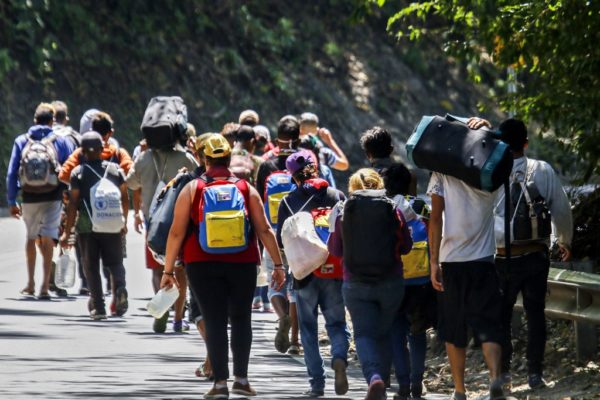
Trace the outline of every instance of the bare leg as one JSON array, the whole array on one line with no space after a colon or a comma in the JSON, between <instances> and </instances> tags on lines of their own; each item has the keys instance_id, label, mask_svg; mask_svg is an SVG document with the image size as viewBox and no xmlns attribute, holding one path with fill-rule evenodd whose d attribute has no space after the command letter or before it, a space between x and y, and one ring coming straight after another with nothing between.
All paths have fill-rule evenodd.
<instances>
[{"instance_id":1,"label":"bare leg","mask_svg":"<svg viewBox=\"0 0 600 400\"><path fill-rule=\"evenodd\" d=\"M51 275L51 273L53 252L55 244L53 239L49 237L42 237L39 243L40 249L43 259L43 282L40 291L43 293L48 293Z\"/></svg>"},{"instance_id":2,"label":"bare leg","mask_svg":"<svg viewBox=\"0 0 600 400\"><path fill-rule=\"evenodd\" d=\"M291 321L291 335L290 342L294 345L298 345L299 343L299 337L298 339L299 331L299 327L298 320L296 303L290 303L289 306L289 313Z\"/></svg>"},{"instance_id":3,"label":"bare leg","mask_svg":"<svg viewBox=\"0 0 600 400\"><path fill-rule=\"evenodd\" d=\"M485 361L490 373L491 381L500 377L501 353L501 347L497 343L487 342L482 344L482 350Z\"/></svg>"},{"instance_id":4,"label":"bare leg","mask_svg":"<svg viewBox=\"0 0 600 400\"><path fill-rule=\"evenodd\" d=\"M451 369L454 385L455 391L462 394L466 393L466 390L464 380L465 371L466 349L457 347L450 343L446 343L446 349Z\"/></svg>"},{"instance_id":5,"label":"bare leg","mask_svg":"<svg viewBox=\"0 0 600 400\"><path fill-rule=\"evenodd\" d=\"M26 288L33 291L35 288L35 281L34 276L35 278L36 252L36 239L28 239L26 245L26 256L27 264L28 282Z\"/></svg>"},{"instance_id":6,"label":"bare leg","mask_svg":"<svg viewBox=\"0 0 600 400\"><path fill-rule=\"evenodd\" d=\"M185 310L186 299L187 289L187 276L184 268L175 268L176 279L179 284L179 296L174 305L175 314L174 321L182 321Z\"/></svg>"}]
</instances>

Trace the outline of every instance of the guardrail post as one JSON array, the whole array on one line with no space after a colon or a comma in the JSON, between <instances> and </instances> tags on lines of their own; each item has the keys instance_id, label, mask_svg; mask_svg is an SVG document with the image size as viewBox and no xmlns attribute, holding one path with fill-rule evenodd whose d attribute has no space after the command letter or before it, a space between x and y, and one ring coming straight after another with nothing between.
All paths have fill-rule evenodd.
<instances>
[{"instance_id":1,"label":"guardrail post","mask_svg":"<svg viewBox=\"0 0 600 400\"><path fill-rule=\"evenodd\" d=\"M578 363L584 363L595 358L597 351L597 334L595 325L587 322L581 322L576 320L574 323L576 347L576 355ZM585 294L583 291L577 288L576 294L577 298L577 310L579 311L589 305L591 301L590 296Z\"/></svg>"}]
</instances>

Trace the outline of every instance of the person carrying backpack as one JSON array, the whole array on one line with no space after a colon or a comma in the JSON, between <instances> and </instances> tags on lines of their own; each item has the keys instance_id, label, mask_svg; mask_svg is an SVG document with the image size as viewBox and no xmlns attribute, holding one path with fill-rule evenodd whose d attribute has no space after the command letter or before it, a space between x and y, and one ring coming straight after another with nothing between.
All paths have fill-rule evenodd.
<instances>
[{"instance_id":1,"label":"person carrying backpack","mask_svg":"<svg viewBox=\"0 0 600 400\"><path fill-rule=\"evenodd\" d=\"M81 146L85 161L74 169L70 181L70 191L65 228L60 240L62 247L68 247L71 228L75 227L82 254L84 268L90 291L89 311L91 319L98 320L107 318L100 274L100 258L105 267L110 270L115 289L113 299L115 314L120 317L127 311L128 305L121 236L127 232L126 223L129 204L128 194L124 175L116 163L103 161L101 157L104 144L101 134L90 130L82 136Z\"/></svg>"},{"instance_id":2,"label":"person carrying backpack","mask_svg":"<svg viewBox=\"0 0 600 400\"><path fill-rule=\"evenodd\" d=\"M28 132L17 137L14 142L6 176L7 198L10 214L17 219L23 218L26 226L27 236L26 254L28 281L21 294L25 296L35 296L34 276L36 261L36 246L38 247L43 259L43 281L37 295L39 299L50 300L51 271L53 248L59 237L59 232L63 192L67 188L57 179L60 167L74 150L73 143L54 134L52 127L54 120L54 109L49 103L42 103L35 109L34 120L35 125L29 128ZM17 200L20 191L21 197L20 205Z\"/></svg>"},{"instance_id":3,"label":"person carrying backpack","mask_svg":"<svg viewBox=\"0 0 600 400\"><path fill-rule=\"evenodd\" d=\"M511 386L511 359L513 351L511 340L511 323L513 310L518 294L522 293L524 309L527 317L528 335L526 356L527 362L528 383L531 389L540 389L547 386L543 378L543 364L546 340L545 302L550 261L549 257L550 235L554 231L562 261L568 261L571 257L570 245L573 235L573 226L570 202L563 188L559 178L550 165L545 162L527 157L524 150L528 147L527 128L522 121L515 119L507 119L500 124L501 140L509 145L514 157L514 162L510 180L511 222L511 254L510 263L505 259L506 252L504 240L504 215L505 197L504 192L497 194L495 212L495 227L497 252L495 261L503 296L502 318L505 336L502 346L502 379L506 386Z\"/></svg>"},{"instance_id":4,"label":"person carrying backpack","mask_svg":"<svg viewBox=\"0 0 600 400\"><path fill-rule=\"evenodd\" d=\"M285 283L285 273L273 230L267 221L260 196L256 190L245 181L235 177L228 168L231 157L231 147L221 135L214 135L206 140L204 149L207 169L205 174L187 185L177 199L174 218L168 238L166 259L161 288L179 284L174 272L174 264L181 250L191 290L200 308L206 325L208 354L211 360L215 382L213 388L203 397L207 399L228 398L229 394L227 383L229 377L227 320L231 323L231 342L235 380L231 392L247 396L257 395L248 381L248 365L252 340L251 307L256 280L256 266L260 259L257 238L261 241L275 262L272 278L273 284L277 290Z\"/></svg>"},{"instance_id":5,"label":"person carrying backpack","mask_svg":"<svg viewBox=\"0 0 600 400\"><path fill-rule=\"evenodd\" d=\"M278 134L277 138L278 148L277 156L273 156L262 163L258 169L256 187L257 191L262 195L267 218L274 230L278 229L277 215L281 201L287 194L293 190L294 183L290 174L286 169L286 161L289 156L297 151L299 140L299 123L294 116L289 115L281 118L278 124ZM278 328L274 343L276 350L282 353L286 353L292 344L298 348L298 328L294 294L293 290L288 290L287 284L278 291L269 286L268 297L278 317ZM268 277L273 270L273 262L268 253L263 252L263 261ZM290 327L292 331L292 337L290 342Z\"/></svg>"},{"instance_id":6,"label":"person carrying backpack","mask_svg":"<svg viewBox=\"0 0 600 400\"><path fill-rule=\"evenodd\" d=\"M325 387L325 374L324 365L319 348L318 323L318 312L319 306L325 319L325 326L331 341L332 368L335 372L335 392L339 395L345 394L348 389L346 370L350 336L345 319L345 311L341 288L342 280L340 275L325 278L314 273L301 280L296 280L296 303L305 362L310 380L310 389L306 394L310 396L323 396ZM317 164L313 154L306 150L302 150L287 157L286 168L291 173L297 187L284 198L278 213L278 226L283 228L277 230L278 245L286 251L282 237L286 231L286 222L297 213L304 212L308 213L310 224L316 224L312 215L317 215L325 219L325 224L328 228L327 214L338 201L345 199L343 193L330 187L325 180L318 178ZM326 236L322 242L324 248L328 238ZM315 265L315 270L319 270L322 265Z\"/></svg>"},{"instance_id":7,"label":"person carrying backpack","mask_svg":"<svg viewBox=\"0 0 600 400\"><path fill-rule=\"evenodd\" d=\"M331 223L328 247L331 253L336 256L343 256L344 280L342 287L344 302L352 319L356 347L363 373L368 385L367 400L382 400L386 398L386 387L383 376L388 366L384 365L388 357L383 354L390 352L389 345L390 329L403 299L404 289L402 256L410 251L413 243L403 214L385 194L383 179L375 170L364 168L352 175L349 182L350 195L342 207L336 207Z\"/></svg>"}]
</instances>

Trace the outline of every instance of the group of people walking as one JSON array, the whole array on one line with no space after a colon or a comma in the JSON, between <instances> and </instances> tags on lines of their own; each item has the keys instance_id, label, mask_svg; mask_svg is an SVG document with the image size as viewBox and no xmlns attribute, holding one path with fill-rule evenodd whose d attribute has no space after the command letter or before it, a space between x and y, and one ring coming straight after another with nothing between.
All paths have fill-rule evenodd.
<instances>
[{"instance_id":1,"label":"group of people walking","mask_svg":"<svg viewBox=\"0 0 600 400\"><path fill-rule=\"evenodd\" d=\"M315 114L287 115L278 121L275 141L254 110L247 110L217 133L197 135L192 124L169 146L158 147L143 139L132 157L115 141L112 117L93 108L82 117L81 134L68 127L67 107L61 102L39 104L34 116L35 125L15 140L7 176L8 200L12 216L24 218L27 229L27 262L29 278L22 295L35 296L34 274L37 245L43 257L44 275L37 297L50 298L53 247L74 245L80 257L82 290L89 291L89 316L97 321L108 317L100 271L105 268L112 295L110 314L124 316L128 305L123 258L131 191L135 230L141 232L151 225L156 206L170 188L177 188L164 254L146 247L146 266L151 269L154 291L176 285L180 295L174 306L173 331L190 329L184 316L189 296L189 320L195 323L207 346L207 360L196 372L215 381L205 399L229 398L229 393L256 396L248 376L252 337L252 307L275 311L279 323L273 343L278 352L296 354L302 349L309 379L308 397L323 397L326 387L325 364L319 348L319 309L330 341L335 393L343 396L348 390L348 352L353 337L366 385L366 400L386 399L393 368L398 386L394 399L420 398L423 394L428 329L434 328L446 346L454 385L453 400L465 400L465 350L471 336L481 345L490 376L490 398L500 399L511 382L510 362L512 354L510 321L518 293L522 293L529 329L527 354L529 386L543 388L543 359L546 336L544 312L550 241L546 238L513 243L509 262L505 261L503 212L505 199L502 194L480 191L449 175L433 172L426 192L432 201L417 196L415 173L395 159L392 135L381 126L363 132L360 141L368 168L360 168L349 177L347 195L338 190L331 169L348 170L348 158ZM510 180L547 206L562 259L569 260L572 231L570 204L557 176L546 162L526 158L527 130L522 122L511 118L499 125L502 140L509 145L515 160ZM165 332L170 312L153 321L154 332ZM234 383L229 390L228 347L232 347ZM492 125L484 119L469 118L470 129ZM257 276L267 273L266 292L257 283ZM346 309L351 317L352 332L346 322Z\"/></svg>"}]
</instances>

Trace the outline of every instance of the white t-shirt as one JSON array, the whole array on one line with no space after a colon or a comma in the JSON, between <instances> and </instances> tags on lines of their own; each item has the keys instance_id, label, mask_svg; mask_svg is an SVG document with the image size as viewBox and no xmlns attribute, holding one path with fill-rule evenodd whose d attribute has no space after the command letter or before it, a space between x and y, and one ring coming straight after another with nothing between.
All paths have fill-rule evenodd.
<instances>
[{"instance_id":1,"label":"white t-shirt","mask_svg":"<svg viewBox=\"0 0 600 400\"><path fill-rule=\"evenodd\" d=\"M458 179L450 176L433 172L427 190L428 195L436 194L444 198L445 208L443 214L443 230L439 256L440 262L456 262L473 261L491 257L495 254L494 219L495 194L475 189Z\"/></svg>"}]
</instances>

